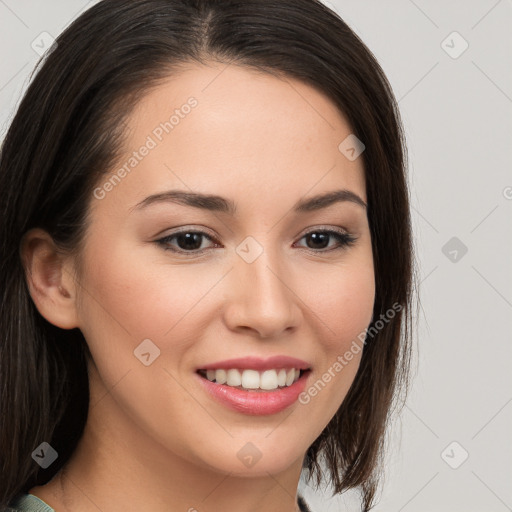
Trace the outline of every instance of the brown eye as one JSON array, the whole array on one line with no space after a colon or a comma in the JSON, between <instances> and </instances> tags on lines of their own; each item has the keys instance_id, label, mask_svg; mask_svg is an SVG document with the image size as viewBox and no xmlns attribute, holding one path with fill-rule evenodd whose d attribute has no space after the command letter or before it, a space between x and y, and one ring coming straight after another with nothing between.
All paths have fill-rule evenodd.
<instances>
[{"instance_id":1,"label":"brown eye","mask_svg":"<svg viewBox=\"0 0 512 512\"><path fill-rule=\"evenodd\" d=\"M182 231L165 237L156 241L160 245L166 250L185 253L202 252L205 247L201 247L204 238L213 242L213 240L210 236L203 232L197 231ZM171 242L175 240L175 244Z\"/></svg>"},{"instance_id":2,"label":"brown eye","mask_svg":"<svg viewBox=\"0 0 512 512\"><path fill-rule=\"evenodd\" d=\"M316 230L308 233L301 238L307 240L307 248L317 251L324 252L332 250L341 249L351 245L356 241L356 237L344 232L340 232L332 230ZM331 239L337 240L337 246L331 247L329 249L329 243Z\"/></svg>"}]
</instances>

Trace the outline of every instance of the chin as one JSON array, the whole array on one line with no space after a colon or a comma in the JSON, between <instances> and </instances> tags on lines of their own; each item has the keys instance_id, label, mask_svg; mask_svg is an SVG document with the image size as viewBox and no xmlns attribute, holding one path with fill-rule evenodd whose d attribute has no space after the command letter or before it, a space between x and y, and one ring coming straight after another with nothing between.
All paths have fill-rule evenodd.
<instances>
[{"instance_id":1,"label":"chin","mask_svg":"<svg viewBox=\"0 0 512 512\"><path fill-rule=\"evenodd\" d=\"M292 441L288 435L286 446L282 444L282 440L278 438L271 440L272 433L269 438L249 436L247 441L241 441L240 437L234 438L228 447L220 447L206 459L205 453L201 454L203 463L211 469L223 473L229 473L233 476L242 477L266 477L270 474L278 474L289 470L292 466L301 467L308 446L300 447L301 443Z\"/></svg>"}]
</instances>

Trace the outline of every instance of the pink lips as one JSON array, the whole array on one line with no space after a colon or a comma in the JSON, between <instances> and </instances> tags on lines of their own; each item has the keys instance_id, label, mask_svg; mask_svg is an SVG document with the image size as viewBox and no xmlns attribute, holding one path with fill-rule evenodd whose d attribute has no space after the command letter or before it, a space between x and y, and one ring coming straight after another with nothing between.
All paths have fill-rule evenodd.
<instances>
[{"instance_id":1,"label":"pink lips","mask_svg":"<svg viewBox=\"0 0 512 512\"><path fill-rule=\"evenodd\" d=\"M253 369L258 371L262 371L270 369L285 368L297 368L303 370L310 368L310 365L305 361L295 358L287 356L274 356L267 359L263 359L252 356L248 357L225 360L216 362L202 366L197 369L231 369L235 368L248 369Z\"/></svg>"},{"instance_id":2,"label":"pink lips","mask_svg":"<svg viewBox=\"0 0 512 512\"><path fill-rule=\"evenodd\" d=\"M257 390L245 390L209 381L198 373L197 377L207 393L219 402L234 411L249 415L269 415L279 413L297 401L298 397L305 387L310 371L304 371L299 379L290 386L269 391ZM247 357L220 361L202 366L197 370L220 369L251 369L262 371L270 369L292 368L307 370L311 367L307 362L289 356L275 356L267 359L262 359L255 357Z\"/></svg>"}]
</instances>

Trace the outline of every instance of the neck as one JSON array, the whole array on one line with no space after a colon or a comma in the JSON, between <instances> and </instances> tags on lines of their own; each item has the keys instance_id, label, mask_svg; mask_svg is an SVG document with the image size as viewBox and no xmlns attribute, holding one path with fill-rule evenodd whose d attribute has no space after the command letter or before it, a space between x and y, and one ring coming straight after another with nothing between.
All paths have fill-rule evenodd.
<instances>
[{"instance_id":1,"label":"neck","mask_svg":"<svg viewBox=\"0 0 512 512\"><path fill-rule=\"evenodd\" d=\"M128 510L150 510L154 512L200 512L204 510L211 512L224 512L231 509L240 512L299 512L296 497L301 465L297 465L291 470L281 474L256 477L237 477L231 474L221 474L211 471L201 470L182 460L168 461L165 473L153 466L142 463L121 466L115 463L115 459L110 457L112 451L104 450L102 456L91 449L90 441L85 435L75 455L56 478L61 488L62 503L66 505L64 512L81 512L103 510L115 511ZM87 465L82 464L87 459Z\"/></svg>"}]
</instances>

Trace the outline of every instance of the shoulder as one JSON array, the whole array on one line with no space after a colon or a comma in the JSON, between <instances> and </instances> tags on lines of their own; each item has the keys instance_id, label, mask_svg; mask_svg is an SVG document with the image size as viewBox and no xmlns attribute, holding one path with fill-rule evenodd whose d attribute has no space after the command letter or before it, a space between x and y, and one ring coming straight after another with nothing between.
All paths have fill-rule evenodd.
<instances>
[{"instance_id":1,"label":"shoulder","mask_svg":"<svg viewBox=\"0 0 512 512\"><path fill-rule=\"evenodd\" d=\"M55 512L55 510L39 498L31 494L20 494L10 503L8 507L4 512Z\"/></svg>"}]
</instances>

